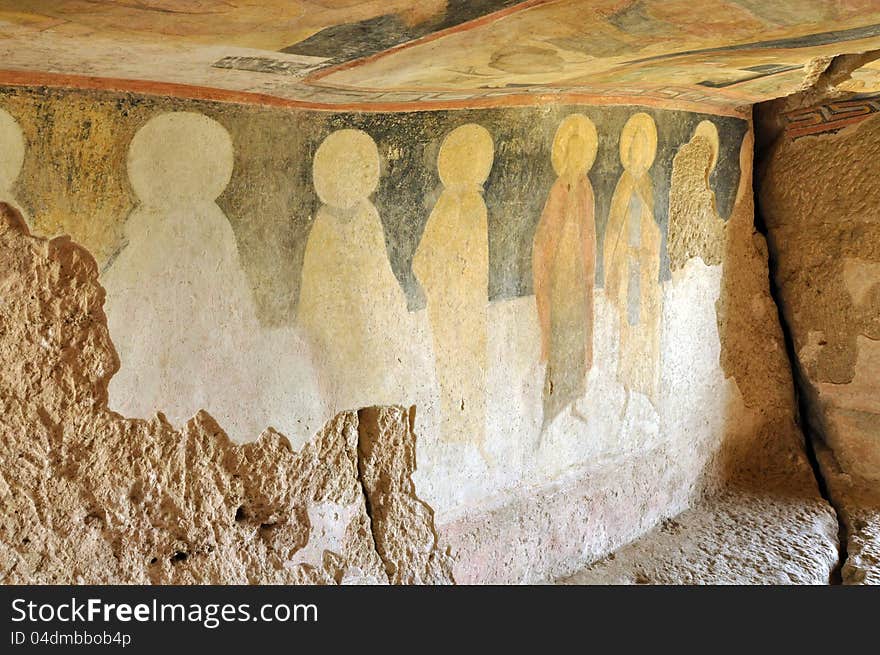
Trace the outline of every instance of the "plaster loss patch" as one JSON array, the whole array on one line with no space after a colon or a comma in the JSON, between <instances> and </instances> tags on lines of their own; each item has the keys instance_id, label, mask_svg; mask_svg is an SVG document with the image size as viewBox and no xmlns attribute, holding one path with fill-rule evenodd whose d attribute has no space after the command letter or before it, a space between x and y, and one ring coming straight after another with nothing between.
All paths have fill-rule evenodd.
<instances>
[{"instance_id":1,"label":"plaster loss patch","mask_svg":"<svg viewBox=\"0 0 880 655\"><path fill-rule=\"evenodd\" d=\"M415 497L412 481L415 440L407 410L393 407L340 413L297 453L284 437L269 428L254 442L236 446L207 412L200 412L176 431L160 413L150 420L129 420L107 410L107 384L119 366L102 311L104 296L94 258L67 238L47 240L30 236L20 213L0 203L0 442L0 502L5 519L0 527L0 580L4 583L225 583L452 582L449 560L436 541L431 510ZM358 454L376 441L382 443L382 457ZM321 518L332 510L330 533Z\"/></svg>"}]
</instances>

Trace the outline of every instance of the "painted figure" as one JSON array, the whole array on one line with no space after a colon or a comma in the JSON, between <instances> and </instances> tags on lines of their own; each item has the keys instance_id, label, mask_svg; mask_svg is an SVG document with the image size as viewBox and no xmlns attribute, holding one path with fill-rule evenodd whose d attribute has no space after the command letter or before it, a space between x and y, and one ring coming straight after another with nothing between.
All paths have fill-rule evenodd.
<instances>
[{"instance_id":1,"label":"painted figure","mask_svg":"<svg viewBox=\"0 0 880 655\"><path fill-rule=\"evenodd\" d=\"M598 136L594 124L583 114L574 114L563 120L556 133L552 150L552 163L558 177L550 192L535 233L532 258L535 296L541 332L541 361L546 364L544 395L544 426L585 392L586 379L593 362L593 295L596 261L596 235L593 188L587 175L597 154Z\"/></svg>"},{"instance_id":2,"label":"painted figure","mask_svg":"<svg viewBox=\"0 0 880 655\"><path fill-rule=\"evenodd\" d=\"M494 158L494 144L488 131L475 123L458 127L446 136L438 155L438 173L444 189L429 217L413 261L413 270L427 297L427 310L432 333L436 368L441 400L440 406L443 438L452 441L465 441L481 445L484 437L486 414L488 270L489 265L487 209L482 196L483 185L491 170Z\"/></svg>"},{"instance_id":3,"label":"painted figure","mask_svg":"<svg viewBox=\"0 0 880 655\"><path fill-rule=\"evenodd\" d=\"M0 202L4 202L20 212L27 222L30 223L29 218L15 198L13 192L13 186L19 175L23 165L25 150L25 140L21 128L14 118L0 107Z\"/></svg>"},{"instance_id":4,"label":"painted figure","mask_svg":"<svg viewBox=\"0 0 880 655\"><path fill-rule=\"evenodd\" d=\"M620 156L624 171L614 191L604 238L604 265L605 295L618 310L620 333L618 378L630 392L640 392L655 400L659 371L659 330L662 298L659 281L661 234L654 217L653 185L649 172L656 154L657 132L653 119L645 113L637 113L628 120L620 135Z\"/></svg>"},{"instance_id":5,"label":"painted figure","mask_svg":"<svg viewBox=\"0 0 880 655\"><path fill-rule=\"evenodd\" d=\"M376 144L370 136L359 130L343 129L328 136L319 147L313 160L313 183L318 196L323 203L316 216L306 244L297 316L299 324L309 337L326 404L331 412L377 404L407 403L406 390L408 314L405 296L390 266L382 222L370 198L379 181L380 161Z\"/></svg>"},{"instance_id":6,"label":"painted figure","mask_svg":"<svg viewBox=\"0 0 880 655\"><path fill-rule=\"evenodd\" d=\"M233 144L227 131L217 122L199 113L175 112L152 117L135 135L128 152L128 174L139 203L125 223L126 245L101 275L107 294L105 306L110 331L120 359L120 371L110 380L110 407L131 416L149 417L160 409L178 426L200 409L206 409L234 439L254 439L269 425L289 434L296 429L296 408L288 393L293 375L273 336L261 334L249 283L240 263L236 239L228 219L215 201L229 182L233 169Z\"/></svg>"}]
</instances>

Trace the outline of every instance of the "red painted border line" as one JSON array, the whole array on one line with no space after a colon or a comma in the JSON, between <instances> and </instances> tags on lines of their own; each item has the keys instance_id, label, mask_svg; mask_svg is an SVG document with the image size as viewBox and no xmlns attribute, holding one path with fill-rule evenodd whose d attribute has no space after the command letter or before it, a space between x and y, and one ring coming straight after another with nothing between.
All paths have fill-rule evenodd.
<instances>
[{"instance_id":1,"label":"red painted border line","mask_svg":"<svg viewBox=\"0 0 880 655\"><path fill-rule=\"evenodd\" d=\"M824 122L803 127L789 129L787 132L793 139L804 136L819 134L826 132L836 131L850 125L864 121L876 112L861 114L851 117L828 122Z\"/></svg>"},{"instance_id":2,"label":"red painted border line","mask_svg":"<svg viewBox=\"0 0 880 655\"><path fill-rule=\"evenodd\" d=\"M452 34L466 31L492 23L499 19L540 5L553 3L559 0L527 0L520 3L463 23L435 32L430 33L419 38L392 47L371 55L319 70L305 77L306 82L316 81L324 78L334 73L368 64L389 55L398 53L403 50L430 42Z\"/></svg>"},{"instance_id":3,"label":"red painted border line","mask_svg":"<svg viewBox=\"0 0 880 655\"><path fill-rule=\"evenodd\" d=\"M137 93L171 97L283 108L340 112L391 113L433 110L447 110L514 107L537 107L556 104L578 104L598 106L641 106L743 118L747 112L732 106L718 106L680 100L639 96L619 96L571 93L515 94L485 98L407 102L384 102L368 101L351 103L313 102L284 98L266 94L176 83L122 78L113 78L14 70L0 70L0 84L12 86L37 86Z\"/></svg>"}]
</instances>

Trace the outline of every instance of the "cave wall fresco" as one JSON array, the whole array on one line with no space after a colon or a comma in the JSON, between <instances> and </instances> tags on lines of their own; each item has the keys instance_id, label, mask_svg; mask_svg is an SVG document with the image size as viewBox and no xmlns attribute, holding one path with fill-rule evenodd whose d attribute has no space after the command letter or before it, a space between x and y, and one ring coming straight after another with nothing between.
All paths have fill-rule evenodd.
<instances>
[{"instance_id":1,"label":"cave wall fresco","mask_svg":"<svg viewBox=\"0 0 880 655\"><path fill-rule=\"evenodd\" d=\"M433 106L494 106L498 99L530 106L535 94L565 95L572 102L629 101L635 104L714 111L739 116L748 105L798 90L817 62L845 51L858 52L877 48L880 41L880 14L871 0L817 0L773 3L772 8L751 0L706 0L697 7L683 0L387 0L347 0L342 4L317 0L257 2L253 0L154 0L141 4L110 0L97 6L81 1L0 0L1 41L6 63L0 75L10 83L35 75L51 83L131 89L134 82L147 92L168 93L167 83L182 85L170 93L186 93L187 84L215 95L223 90L227 99L242 93L315 108L338 107L407 110L415 103ZM45 77L47 59L53 62L52 73Z\"/></svg>"},{"instance_id":2,"label":"cave wall fresco","mask_svg":"<svg viewBox=\"0 0 880 655\"><path fill-rule=\"evenodd\" d=\"M338 87L368 91L399 91L453 90L478 96L486 90L522 86L568 91L578 89L598 95L639 95L644 100L662 97L740 107L798 90L812 59L839 53L842 48L860 52L876 46L879 32L877 7L864 0L818 0L808 3L776 2L771 9L747 0L708 0L696 6L676 0L642 0L638 2L587 3L582 0L560 0L551 2L522 3L497 20L474 22L359 60L319 70L306 79Z\"/></svg>"},{"instance_id":3,"label":"cave wall fresco","mask_svg":"<svg viewBox=\"0 0 880 655\"><path fill-rule=\"evenodd\" d=\"M54 6L0 0L5 66L0 87L0 202L8 202L0 228L4 321L0 335L4 453L0 495L10 518L0 543L3 577L11 581L296 582L515 582L566 574L674 513L731 472L782 464L804 473L784 349L766 283L766 245L752 223L750 104L814 81L842 48L869 50L880 38L877 9L869 0L764 4L750 0L713 0L698 8L687 2L431 1L273 2L278 20L265 21L266 2L191 0L164 12L165 3L109 2L95 13L76 0ZM846 472L876 478L876 262L870 220L851 214L829 234L831 219L796 240L784 218L771 227L771 244L798 243L781 257L798 352L822 428ZM805 200L782 179L816 165L801 149L835 140L874 159L872 140L850 141L877 111L875 70L867 67L846 84L858 95L792 112L782 152L807 166L794 172L779 165L778 214ZM816 238L850 244L830 256ZM834 203L820 195L817 216Z\"/></svg>"},{"instance_id":4,"label":"cave wall fresco","mask_svg":"<svg viewBox=\"0 0 880 655\"><path fill-rule=\"evenodd\" d=\"M561 484L584 471L615 470L625 460L665 451L643 474L653 482L638 490L653 510L618 527L618 538L632 537L645 520L682 508L730 431L769 438L764 427L788 432L791 406L783 391L772 410L756 410L752 380L781 365L774 356L743 367L738 336L725 333L771 320L765 288L734 284L739 274L722 263L738 256L759 281L762 262L736 255L750 244L750 124L727 117L635 107L558 106L391 114L304 112L118 93L7 87L0 96L6 140L23 134L26 154L10 185L36 234L69 233L96 257L108 295L105 307L122 368L109 382L110 409L147 419L160 410L177 427L203 408L236 440L251 440L270 425L300 448L337 412L380 403L416 406L413 422L420 440L415 485L449 531L467 544L474 539L466 509L528 485ZM635 346L621 348L622 333L647 324ZM729 316L719 302L733 308L745 302L751 315ZM616 295L606 295L607 267L613 267ZM612 249L608 225L626 249ZM473 566L456 578L480 579ZM735 244L725 237L735 216ZM607 545L609 531L589 537ZM695 210L687 203L693 192L701 197ZM682 251L666 244L700 243ZM522 511L540 515L540 503Z\"/></svg>"}]
</instances>

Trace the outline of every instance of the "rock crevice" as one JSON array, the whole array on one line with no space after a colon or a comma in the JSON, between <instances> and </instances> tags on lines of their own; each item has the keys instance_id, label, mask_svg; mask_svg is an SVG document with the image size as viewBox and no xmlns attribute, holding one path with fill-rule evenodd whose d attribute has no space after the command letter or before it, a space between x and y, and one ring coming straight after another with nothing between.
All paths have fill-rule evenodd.
<instances>
[{"instance_id":1,"label":"rock crevice","mask_svg":"<svg viewBox=\"0 0 880 655\"><path fill-rule=\"evenodd\" d=\"M823 497L837 510L841 544L839 578L844 584L877 581L880 564L879 548L880 498L875 490L880 468L880 452L876 441L880 419L876 373L880 332L880 234L877 211L880 195L875 166L880 148L880 122L875 111L876 95L846 92L846 81L859 66L880 56L880 52L837 57L817 84L801 93L756 107L756 123L760 137L756 155L757 224L767 236L771 267L771 285L785 335L807 450Z\"/></svg>"}]
</instances>

